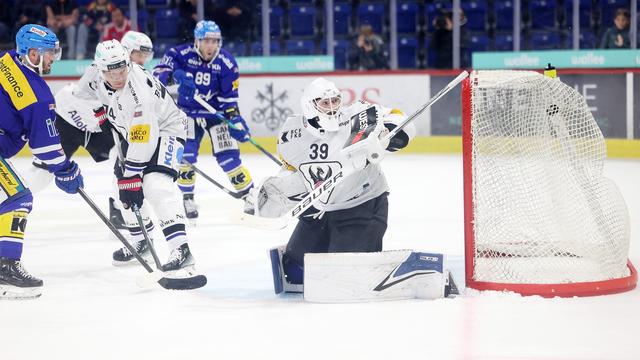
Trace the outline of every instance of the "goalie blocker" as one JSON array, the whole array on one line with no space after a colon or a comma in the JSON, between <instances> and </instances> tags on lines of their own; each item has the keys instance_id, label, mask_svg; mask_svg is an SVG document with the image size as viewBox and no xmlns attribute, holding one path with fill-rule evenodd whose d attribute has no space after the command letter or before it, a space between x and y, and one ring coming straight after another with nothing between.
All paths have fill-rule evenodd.
<instances>
[{"instance_id":1,"label":"goalie blocker","mask_svg":"<svg viewBox=\"0 0 640 360\"><path fill-rule=\"evenodd\" d=\"M304 299L311 302L325 302L330 303L414 299L434 299L459 295L458 290L449 271L444 269L444 254L417 252L410 250L400 250L366 253L306 253L304 260L304 285L292 283L285 275L283 260L284 247L270 249L275 293L304 293Z\"/></svg>"}]
</instances>

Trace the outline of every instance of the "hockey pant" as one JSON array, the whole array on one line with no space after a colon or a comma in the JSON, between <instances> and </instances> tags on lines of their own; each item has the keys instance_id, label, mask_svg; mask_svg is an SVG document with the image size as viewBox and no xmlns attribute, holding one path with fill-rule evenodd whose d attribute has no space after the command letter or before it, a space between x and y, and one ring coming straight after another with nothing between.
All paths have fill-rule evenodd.
<instances>
[{"instance_id":1,"label":"hockey pant","mask_svg":"<svg viewBox=\"0 0 640 360\"><path fill-rule=\"evenodd\" d=\"M248 191L253 185L251 176L247 169L243 166L240 157L240 153L237 141L230 136L227 125L217 118L213 119L197 118L189 118L189 128L193 131L189 131L192 137L188 138L185 147L184 156L184 160L192 164L197 163L199 148L206 131L210 135L212 146L212 153L219 165L226 174L236 190L240 192ZM180 172L178 183L180 190L184 193L190 194L194 192L196 178L195 173L191 166L183 163L180 168Z\"/></svg>"},{"instance_id":2,"label":"hockey pant","mask_svg":"<svg viewBox=\"0 0 640 360\"><path fill-rule=\"evenodd\" d=\"M382 240L387 228L388 208L388 192L381 195L364 203L352 208L327 212L317 219L309 216L301 216L297 225L290 238L283 256L283 267L289 281L296 284L301 284L303 277L302 271L304 266L303 261L305 253L371 252L377 252L382 251Z\"/></svg>"},{"instance_id":3,"label":"hockey pant","mask_svg":"<svg viewBox=\"0 0 640 360\"><path fill-rule=\"evenodd\" d=\"M23 246L24 234L26 228L28 215L32 208L33 198L31 192L26 185L24 181L9 161L0 157L0 187L2 191L0 193L0 257L4 257L17 260L21 258Z\"/></svg>"},{"instance_id":4,"label":"hockey pant","mask_svg":"<svg viewBox=\"0 0 640 360\"><path fill-rule=\"evenodd\" d=\"M140 211L145 222L145 226L150 233L154 226L148 219L150 209L154 212L170 248L174 249L187 242L185 222L186 218L181 195L175 185L184 141L174 137L161 137L156 150L153 156L143 171L143 182L142 187L144 195L144 202ZM131 240L136 242L144 239L143 234L133 210L122 210L123 218L129 230ZM117 177L121 176L122 168L118 162L114 169Z\"/></svg>"},{"instance_id":5,"label":"hockey pant","mask_svg":"<svg viewBox=\"0 0 640 360\"><path fill-rule=\"evenodd\" d=\"M99 162L108 160L110 151L114 145L114 141L108 121L104 124L101 132L90 132L81 130L71 125L59 116L57 116L56 127L59 133L61 145L67 157L70 159L80 146L84 147L90 154L94 161Z\"/></svg>"}]
</instances>

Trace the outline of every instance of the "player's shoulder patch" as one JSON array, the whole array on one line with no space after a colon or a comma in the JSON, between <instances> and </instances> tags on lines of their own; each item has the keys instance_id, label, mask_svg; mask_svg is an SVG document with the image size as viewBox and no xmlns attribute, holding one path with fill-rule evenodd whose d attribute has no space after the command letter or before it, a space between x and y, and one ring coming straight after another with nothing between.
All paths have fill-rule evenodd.
<instances>
[{"instance_id":1,"label":"player's shoulder patch","mask_svg":"<svg viewBox=\"0 0 640 360\"><path fill-rule=\"evenodd\" d=\"M303 122L303 116L295 114L287 118L281 128L278 137L278 144L283 144L288 143L302 137L302 133L304 125Z\"/></svg>"},{"instance_id":2,"label":"player's shoulder patch","mask_svg":"<svg viewBox=\"0 0 640 360\"><path fill-rule=\"evenodd\" d=\"M219 54L218 56L222 61L228 69L232 69L236 66L235 63L235 58L227 51L223 49L221 49Z\"/></svg>"},{"instance_id":3,"label":"player's shoulder patch","mask_svg":"<svg viewBox=\"0 0 640 360\"><path fill-rule=\"evenodd\" d=\"M37 91L33 88L42 88L40 82L44 83L44 81L22 65L16 63L10 52L6 52L0 59L0 85L8 94L13 104L17 110L21 110L38 101L36 92L44 92L44 89ZM45 83L44 86L49 93L49 97L52 97Z\"/></svg>"}]
</instances>

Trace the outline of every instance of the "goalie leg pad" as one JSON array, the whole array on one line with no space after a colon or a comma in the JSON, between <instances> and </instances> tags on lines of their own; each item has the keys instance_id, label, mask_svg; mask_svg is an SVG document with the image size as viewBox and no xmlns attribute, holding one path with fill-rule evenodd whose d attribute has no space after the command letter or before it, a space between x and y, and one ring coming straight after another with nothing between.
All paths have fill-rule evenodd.
<instances>
[{"instance_id":1,"label":"goalie leg pad","mask_svg":"<svg viewBox=\"0 0 640 360\"><path fill-rule=\"evenodd\" d=\"M271 262L274 287L275 294L280 294L284 292L291 293L301 293L303 290L303 285L300 283L296 284L289 281L284 269L283 260L285 248L284 246L269 249L269 254ZM302 275L302 269L300 266L299 269L300 275Z\"/></svg>"},{"instance_id":2,"label":"goalie leg pad","mask_svg":"<svg viewBox=\"0 0 640 360\"><path fill-rule=\"evenodd\" d=\"M372 253L348 253L314 254L310 253L305 255L304 290L304 298L309 301L316 302L350 302L413 299L432 299L444 297L449 278L449 273L443 269L444 256L441 254L414 252L410 250L400 250Z\"/></svg>"}]
</instances>

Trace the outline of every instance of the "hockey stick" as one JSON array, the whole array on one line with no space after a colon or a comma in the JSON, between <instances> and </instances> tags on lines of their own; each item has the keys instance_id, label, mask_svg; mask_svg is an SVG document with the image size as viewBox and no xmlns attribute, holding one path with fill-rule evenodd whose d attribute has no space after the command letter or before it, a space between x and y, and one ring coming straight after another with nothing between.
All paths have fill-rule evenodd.
<instances>
[{"instance_id":1,"label":"hockey stick","mask_svg":"<svg viewBox=\"0 0 640 360\"><path fill-rule=\"evenodd\" d=\"M241 224L260 229L271 230L279 230L284 228L295 218L299 216L312 206L326 193L328 193L347 177L351 174L341 170L317 186L314 190L309 193L290 210L282 216L275 218L267 218L243 213L235 220ZM389 140L405 127L408 123L416 118L454 88L470 74L466 71L464 71L431 98L420 108L408 117L395 128L386 135L383 141Z\"/></svg>"},{"instance_id":2,"label":"hockey stick","mask_svg":"<svg viewBox=\"0 0 640 360\"><path fill-rule=\"evenodd\" d=\"M212 114L216 115L226 123L230 127L235 130L240 130L240 129L223 116L218 114L216 110L199 96L195 95L194 98L199 104ZM283 166L282 162L275 157L254 140L250 135L247 140L252 144L259 150L266 155L272 160L279 166Z\"/></svg>"},{"instance_id":3,"label":"hockey stick","mask_svg":"<svg viewBox=\"0 0 640 360\"><path fill-rule=\"evenodd\" d=\"M163 277L157 280L156 281L163 287L167 289L180 290L189 290L203 287L207 282L205 275L197 275L195 276L180 278L175 278ZM132 208L140 227L141 227L144 238L147 242L157 268L161 273L163 272L161 263L157 255L153 242L148 233L139 209L135 203Z\"/></svg>"},{"instance_id":4,"label":"hockey stick","mask_svg":"<svg viewBox=\"0 0 640 360\"><path fill-rule=\"evenodd\" d=\"M188 162L185 160L183 160L183 163L187 164L192 167L195 172L199 174L214 185L226 193L234 198L238 199L242 199L244 195L238 192L237 192L230 190L209 176L193 164Z\"/></svg>"}]
</instances>

